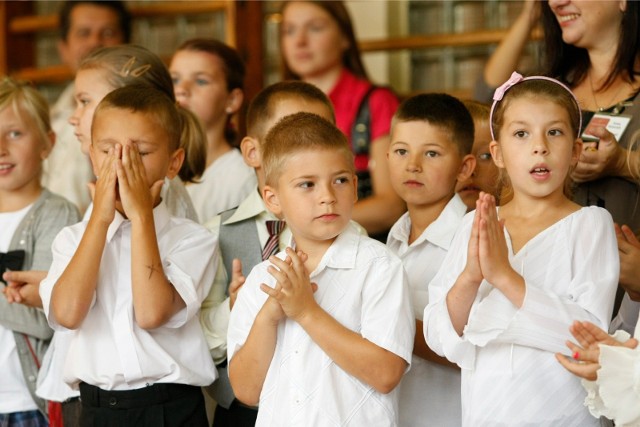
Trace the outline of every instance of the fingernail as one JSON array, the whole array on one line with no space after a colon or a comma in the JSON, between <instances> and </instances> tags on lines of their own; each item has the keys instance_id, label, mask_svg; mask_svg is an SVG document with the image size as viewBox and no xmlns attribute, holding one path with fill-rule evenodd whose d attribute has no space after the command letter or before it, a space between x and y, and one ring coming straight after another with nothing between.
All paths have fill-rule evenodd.
<instances>
[{"instance_id":1,"label":"fingernail","mask_svg":"<svg viewBox=\"0 0 640 427\"><path fill-rule=\"evenodd\" d=\"M579 352L575 351L577 352L574 352L572 356L573 358L573 359L577 360L581 357L580 356Z\"/></svg>"}]
</instances>

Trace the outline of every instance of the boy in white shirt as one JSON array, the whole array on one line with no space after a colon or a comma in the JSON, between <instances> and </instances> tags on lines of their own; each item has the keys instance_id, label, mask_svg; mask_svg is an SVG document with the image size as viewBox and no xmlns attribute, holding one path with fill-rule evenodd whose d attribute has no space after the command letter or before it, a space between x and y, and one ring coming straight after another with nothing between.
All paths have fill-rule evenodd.
<instances>
[{"instance_id":1,"label":"boy in white shirt","mask_svg":"<svg viewBox=\"0 0 640 427\"><path fill-rule=\"evenodd\" d=\"M428 284L438 271L467 209L465 202L455 191L456 184L467 180L474 170L475 158L470 154L474 138L474 121L462 102L447 94L421 94L408 99L400 105L392 120L391 143L388 154L391 184L399 196L406 202L408 210L391 228L386 244L402 259L408 277L412 303L416 319L416 332L411 371L404 377L400 385L400 426L430 425L442 427L456 427L461 425L460 370L444 358L437 355L427 347L423 333L423 311L428 302Z\"/></svg>"},{"instance_id":2,"label":"boy in white shirt","mask_svg":"<svg viewBox=\"0 0 640 427\"><path fill-rule=\"evenodd\" d=\"M199 307L213 281L217 259L215 240L206 229L187 219L171 218L159 195L165 177L172 178L179 172L185 154L180 145L182 114L165 94L150 88L128 86L109 93L96 108L92 129L91 159L98 179L95 187L94 206L89 220L64 229L52 244L53 262L46 279L41 283L40 292L49 322L53 328L75 330L65 367L64 380L80 390L82 403L81 425L129 426L146 425L162 426L208 425L200 387L209 384L217 377L198 320Z\"/></svg>"},{"instance_id":3,"label":"boy in white shirt","mask_svg":"<svg viewBox=\"0 0 640 427\"><path fill-rule=\"evenodd\" d=\"M400 260L381 244L358 233L350 223L357 188L352 153L343 134L332 124L312 113L298 113L284 118L270 130L262 148L262 162L267 182L262 192L267 207L278 216L284 218L292 233L293 246L255 267L247 278L231 313L228 335L229 376L237 398L250 406L259 404L257 425L322 426L326 425L397 426L397 398L395 388L409 365L415 328L404 271Z\"/></svg>"}]
</instances>

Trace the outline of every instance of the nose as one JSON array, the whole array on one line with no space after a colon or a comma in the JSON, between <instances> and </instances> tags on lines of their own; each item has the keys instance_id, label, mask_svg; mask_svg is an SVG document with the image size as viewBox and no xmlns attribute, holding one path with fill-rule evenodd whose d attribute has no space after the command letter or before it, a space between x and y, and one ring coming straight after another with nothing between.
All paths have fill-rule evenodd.
<instances>
[{"instance_id":1,"label":"nose","mask_svg":"<svg viewBox=\"0 0 640 427\"><path fill-rule=\"evenodd\" d=\"M335 191L333 187L329 182L328 184L322 185L321 188L320 200L321 204L323 204L330 205L335 203L336 202Z\"/></svg>"},{"instance_id":2,"label":"nose","mask_svg":"<svg viewBox=\"0 0 640 427\"><path fill-rule=\"evenodd\" d=\"M73 114L69 117L68 122L70 124L75 127L77 127L79 124L79 107L78 107L74 110Z\"/></svg>"},{"instance_id":3,"label":"nose","mask_svg":"<svg viewBox=\"0 0 640 427\"><path fill-rule=\"evenodd\" d=\"M297 29L294 33L292 37L293 37L295 41L295 45L300 46L304 46L307 42L307 33L306 29L300 28L302 29Z\"/></svg>"},{"instance_id":4,"label":"nose","mask_svg":"<svg viewBox=\"0 0 640 427\"><path fill-rule=\"evenodd\" d=\"M8 154L8 148L7 150L8 145L6 141L6 138L3 136L4 137L0 137L0 156L4 156L4 155Z\"/></svg>"},{"instance_id":5,"label":"nose","mask_svg":"<svg viewBox=\"0 0 640 427\"><path fill-rule=\"evenodd\" d=\"M417 153L413 154L409 154L406 166L406 170L409 172L418 172L422 171L422 163L421 159L422 155L421 153Z\"/></svg>"},{"instance_id":6,"label":"nose","mask_svg":"<svg viewBox=\"0 0 640 427\"><path fill-rule=\"evenodd\" d=\"M532 150L533 154L544 155L548 154L548 143L546 137L542 136L541 137L535 138L532 143Z\"/></svg>"},{"instance_id":7,"label":"nose","mask_svg":"<svg viewBox=\"0 0 640 427\"><path fill-rule=\"evenodd\" d=\"M565 6L570 3L570 0L549 0L549 7L553 10Z\"/></svg>"},{"instance_id":8,"label":"nose","mask_svg":"<svg viewBox=\"0 0 640 427\"><path fill-rule=\"evenodd\" d=\"M181 98L183 101L189 94L189 88L187 83L183 81L181 81L174 84L174 92L177 100L180 102Z\"/></svg>"}]
</instances>

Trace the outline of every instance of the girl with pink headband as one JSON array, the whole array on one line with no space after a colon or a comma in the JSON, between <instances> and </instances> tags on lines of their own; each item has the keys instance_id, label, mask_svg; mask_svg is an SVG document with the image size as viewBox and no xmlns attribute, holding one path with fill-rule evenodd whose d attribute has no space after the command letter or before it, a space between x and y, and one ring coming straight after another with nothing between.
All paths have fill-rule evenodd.
<instances>
[{"instance_id":1,"label":"girl with pink headband","mask_svg":"<svg viewBox=\"0 0 640 427\"><path fill-rule=\"evenodd\" d=\"M462 373L463 426L600 426L599 420L591 416L583 404L586 395L578 380L555 361L554 352L566 352L565 342L571 338L568 328L574 319L588 320L606 329L611 315L619 271L615 232L610 214L600 207L581 207L570 200L570 172L577 162L583 145L579 137L581 111L574 96L566 86L553 79L538 76L524 78L515 72L495 93L490 122L493 139L489 148L503 180L502 206L497 207L493 195L481 193L474 210L465 217L440 270L429 286L429 303L424 312L425 337L432 349L460 366Z\"/></svg>"}]
</instances>

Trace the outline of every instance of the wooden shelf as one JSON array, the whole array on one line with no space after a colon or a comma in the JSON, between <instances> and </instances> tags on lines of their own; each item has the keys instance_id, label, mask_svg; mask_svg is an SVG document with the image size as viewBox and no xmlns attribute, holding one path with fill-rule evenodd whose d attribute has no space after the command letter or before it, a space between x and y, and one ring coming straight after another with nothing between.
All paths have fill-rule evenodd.
<instances>
[{"instance_id":1,"label":"wooden shelf","mask_svg":"<svg viewBox=\"0 0 640 427\"><path fill-rule=\"evenodd\" d=\"M360 49L364 52L389 51L411 49L418 49L473 46L492 44L498 44L507 34L509 29L501 29L497 30L487 30L463 33L453 33L433 35L421 35L386 39L374 40L364 40L359 42ZM532 31L531 40L538 40L542 38L542 31L539 29Z\"/></svg>"},{"instance_id":2,"label":"wooden shelf","mask_svg":"<svg viewBox=\"0 0 640 427\"><path fill-rule=\"evenodd\" d=\"M190 15L228 10L230 1L222 1L186 1L182 2L174 1L168 1L146 6L135 6L130 8L130 12L134 18L143 18L165 16L174 16L179 14ZM58 29L58 15L49 15L39 16L34 15L30 16L15 17L9 24L9 30L15 34L25 34L43 31L53 31Z\"/></svg>"}]
</instances>

